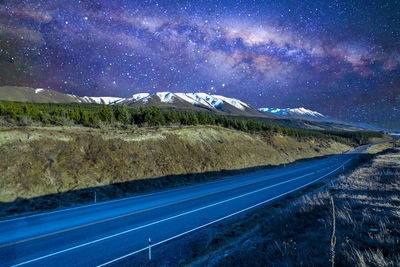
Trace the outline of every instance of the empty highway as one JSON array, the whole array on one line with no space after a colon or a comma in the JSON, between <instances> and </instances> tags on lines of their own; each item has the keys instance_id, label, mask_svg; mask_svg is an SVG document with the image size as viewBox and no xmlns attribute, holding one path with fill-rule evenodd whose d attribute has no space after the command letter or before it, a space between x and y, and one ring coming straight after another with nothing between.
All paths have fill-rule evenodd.
<instances>
[{"instance_id":1,"label":"empty highway","mask_svg":"<svg viewBox=\"0 0 400 267\"><path fill-rule=\"evenodd\" d=\"M265 204L311 184L339 173L366 147L357 148L354 152L286 166L286 168L277 168L238 175L211 182L122 199L40 214L8 220L0 221L0 266L101 266L117 264L122 261L133 260L141 251L148 249L148 238L152 238L152 249L154 250L173 239L183 235L187 235L199 229Z\"/></svg>"}]
</instances>

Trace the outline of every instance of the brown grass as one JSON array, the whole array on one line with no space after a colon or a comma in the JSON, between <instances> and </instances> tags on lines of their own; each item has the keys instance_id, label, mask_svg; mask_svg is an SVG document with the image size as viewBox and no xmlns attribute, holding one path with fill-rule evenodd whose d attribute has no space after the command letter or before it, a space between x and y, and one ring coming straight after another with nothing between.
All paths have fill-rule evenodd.
<instances>
[{"instance_id":1,"label":"brown grass","mask_svg":"<svg viewBox=\"0 0 400 267\"><path fill-rule=\"evenodd\" d=\"M393 147L393 142L391 141L386 141L386 142L373 145L368 148L364 153L371 154L376 154L392 147Z\"/></svg>"},{"instance_id":2,"label":"brown grass","mask_svg":"<svg viewBox=\"0 0 400 267\"><path fill-rule=\"evenodd\" d=\"M0 148L2 160L0 162L0 202L12 202L19 198L29 198L81 189L106 186L112 184L144 179L163 177L170 175L176 175L238 169L269 165L277 165L301 159L343 152L351 148L342 144L324 140L304 139L300 140L275 134L266 137L262 137L215 126L173 127L139 129L132 127L125 129L113 127L100 129L73 126L69 127L0 127Z\"/></svg>"}]
</instances>

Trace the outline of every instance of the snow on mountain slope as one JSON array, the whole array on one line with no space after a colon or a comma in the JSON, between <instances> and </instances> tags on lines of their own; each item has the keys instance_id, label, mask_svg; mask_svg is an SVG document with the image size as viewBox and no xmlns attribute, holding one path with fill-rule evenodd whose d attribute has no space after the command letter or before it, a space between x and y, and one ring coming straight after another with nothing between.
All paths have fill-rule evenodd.
<instances>
[{"instance_id":1,"label":"snow on mountain slope","mask_svg":"<svg viewBox=\"0 0 400 267\"><path fill-rule=\"evenodd\" d=\"M116 104L124 100L124 98L114 97L92 97L84 96L82 97L71 94L69 94L67 95L75 99L77 102L82 103L89 103L104 104L109 105Z\"/></svg>"},{"instance_id":2,"label":"snow on mountain slope","mask_svg":"<svg viewBox=\"0 0 400 267\"><path fill-rule=\"evenodd\" d=\"M303 115L318 117L325 117L325 116L318 112L303 108L294 108L287 111L294 114Z\"/></svg>"},{"instance_id":3,"label":"snow on mountain slope","mask_svg":"<svg viewBox=\"0 0 400 267\"><path fill-rule=\"evenodd\" d=\"M78 103L82 103L82 98L78 96L71 94L67 94L67 96L69 96L76 100Z\"/></svg>"},{"instance_id":4,"label":"snow on mountain slope","mask_svg":"<svg viewBox=\"0 0 400 267\"><path fill-rule=\"evenodd\" d=\"M220 108L224 101L222 99L212 95L210 95L203 93L196 93L196 95L205 101L212 107L217 109Z\"/></svg>"},{"instance_id":5,"label":"snow on mountain slope","mask_svg":"<svg viewBox=\"0 0 400 267\"><path fill-rule=\"evenodd\" d=\"M246 110L246 108L249 108L249 105L237 99L224 97L225 96L215 95L211 95L214 97L222 100L237 108L242 110Z\"/></svg>"},{"instance_id":6,"label":"snow on mountain slope","mask_svg":"<svg viewBox=\"0 0 400 267\"><path fill-rule=\"evenodd\" d=\"M173 93L169 92L159 92L155 94L159 97L159 98L161 102L166 103L173 103L174 101L174 97L176 97Z\"/></svg>"},{"instance_id":7,"label":"snow on mountain slope","mask_svg":"<svg viewBox=\"0 0 400 267\"><path fill-rule=\"evenodd\" d=\"M80 103L90 103L105 104L109 105L127 103L134 103L147 104L155 100L156 104L159 100L161 103L179 105L179 103L188 103L195 106L221 110L228 107L233 110L238 109L241 111L251 110L255 111L249 105L235 98L230 98L219 95L210 95L206 93L182 93L162 92L158 92L153 94L147 93L140 93L132 95L130 98L108 97L90 97L86 96L82 97L71 94L68 95Z\"/></svg>"},{"instance_id":8,"label":"snow on mountain slope","mask_svg":"<svg viewBox=\"0 0 400 267\"><path fill-rule=\"evenodd\" d=\"M138 93L133 95L129 98L111 97L94 97L84 96L82 97L71 94L66 95L79 103L93 103L110 105L126 103L129 105L133 103L146 104L153 105L158 103L163 104L173 105L178 107L185 103L199 107L210 109L214 109L231 114L246 114L249 112L253 115L257 115L257 110L254 109L249 105L240 100L219 95L212 95L200 92L196 93L182 93L162 92L158 92L153 94L147 93ZM295 117L321 119L326 117L320 113L306 109L301 107L301 108L286 109L272 108L260 108L259 111L279 115L283 115L289 117ZM49 90L39 89L35 89L35 94L42 94Z\"/></svg>"},{"instance_id":9,"label":"snow on mountain slope","mask_svg":"<svg viewBox=\"0 0 400 267\"><path fill-rule=\"evenodd\" d=\"M199 103L199 101L197 100L195 95L194 94L182 93L175 93L176 97L177 95L178 97L186 102L187 102L193 105L198 105ZM207 104L204 100L204 103L201 104L207 105Z\"/></svg>"},{"instance_id":10,"label":"snow on mountain slope","mask_svg":"<svg viewBox=\"0 0 400 267\"><path fill-rule=\"evenodd\" d=\"M315 117L325 118L325 115L322 114L318 112L306 109L302 107L301 108L297 108L291 109L288 111L286 112L288 113L296 115L306 116L310 116Z\"/></svg>"},{"instance_id":11,"label":"snow on mountain slope","mask_svg":"<svg viewBox=\"0 0 400 267\"><path fill-rule=\"evenodd\" d=\"M119 101L123 100L123 98L113 97L89 97L89 100L93 100L95 103L99 104L103 104L103 103L107 105L119 102Z\"/></svg>"},{"instance_id":12,"label":"snow on mountain slope","mask_svg":"<svg viewBox=\"0 0 400 267\"><path fill-rule=\"evenodd\" d=\"M117 104L121 104L127 101L131 101L136 102L142 101L143 103L147 103L147 98L151 95L148 93L140 93L132 95L130 98L112 97L94 97L84 96L82 97L71 94L67 95L73 98L78 102L81 103L93 103L111 105Z\"/></svg>"},{"instance_id":13,"label":"snow on mountain slope","mask_svg":"<svg viewBox=\"0 0 400 267\"><path fill-rule=\"evenodd\" d=\"M288 117L309 118L320 119L324 119L328 118L324 115L318 112L306 109L302 107L298 108L288 108L284 109L276 108L260 108L257 110L264 112L270 113L278 115L283 115Z\"/></svg>"},{"instance_id":14,"label":"snow on mountain slope","mask_svg":"<svg viewBox=\"0 0 400 267\"><path fill-rule=\"evenodd\" d=\"M147 98L151 95L148 93L137 93L139 94L134 94L131 98L127 99L126 100L126 101L131 100L135 101L136 102L140 101L147 102Z\"/></svg>"},{"instance_id":15,"label":"snow on mountain slope","mask_svg":"<svg viewBox=\"0 0 400 267\"><path fill-rule=\"evenodd\" d=\"M285 112L289 110L289 109L272 108L271 108L259 108L258 110L262 111L263 112L271 113L279 115L281 115Z\"/></svg>"},{"instance_id":16,"label":"snow on mountain slope","mask_svg":"<svg viewBox=\"0 0 400 267\"><path fill-rule=\"evenodd\" d=\"M158 92L152 95L148 94L140 94L134 95L134 97L129 100L133 99L137 102L141 102L145 103L145 102L148 97L156 96L163 103L173 103L177 99L181 101L189 103L196 106L202 106L213 109L220 109L223 104L226 104L232 106L237 109L244 111L250 107L249 105L239 100L218 95L211 95L204 93L198 92L200 93L182 93L162 92ZM142 99L139 99L139 97L135 97L138 95L142 96Z\"/></svg>"},{"instance_id":17,"label":"snow on mountain slope","mask_svg":"<svg viewBox=\"0 0 400 267\"><path fill-rule=\"evenodd\" d=\"M216 108L214 104L213 106L213 102L210 97L207 98L206 94L202 93L177 93L174 95L176 95L182 99L183 100L190 103L190 104L198 106L205 106L209 108Z\"/></svg>"}]
</instances>

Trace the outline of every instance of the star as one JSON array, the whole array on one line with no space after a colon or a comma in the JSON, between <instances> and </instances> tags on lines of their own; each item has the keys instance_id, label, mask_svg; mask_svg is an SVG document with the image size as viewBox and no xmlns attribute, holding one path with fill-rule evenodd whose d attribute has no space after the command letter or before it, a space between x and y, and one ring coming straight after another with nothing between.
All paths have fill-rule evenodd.
<instances>
[{"instance_id":1,"label":"star","mask_svg":"<svg viewBox=\"0 0 400 267\"><path fill-rule=\"evenodd\" d=\"M390 127L400 127L400 122L397 99L400 95L400 60L399 41L400 37L398 1L370 1L368 5L361 5L356 2L318 1L309 0L283 2L278 0L264 1L224 1L216 3L211 1L123 1L86 1L62 0L56 1L32 0L28 1L1 1L0 9L0 85L19 85L54 89L64 93L74 91L77 95L129 97L134 93L161 90L172 90L190 92L212 91L217 94L237 98L255 107L283 107L299 105L347 121L355 119L366 122L375 122Z\"/></svg>"}]
</instances>

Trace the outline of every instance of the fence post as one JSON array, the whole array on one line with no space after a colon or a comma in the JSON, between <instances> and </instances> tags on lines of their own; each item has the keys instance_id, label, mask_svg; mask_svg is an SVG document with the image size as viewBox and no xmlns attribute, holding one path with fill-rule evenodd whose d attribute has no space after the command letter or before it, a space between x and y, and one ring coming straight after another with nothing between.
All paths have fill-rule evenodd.
<instances>
[{"instance_id":1,"label":"fence post","mask_svg":"<svg viewBox=\"0 0 400 267\"><path fill-rule=\"evenodd\" d=\"M151 261L151 240L149 237L149 261Z\"/></svg>"},{"instance_id":2,"label":"fence post","mask_svg":"<svg viewBox=\"0 0 400 267\"><path fill-rule=\"evenodd\" d=\"M335 214L335 210L334 201L332 196L330 196L330 201L332 212L332 227L330 241L330 252L331 260L330 258L331 266L334 267L335 265L335 250L336 240L335 231L336 225Z\"/></svg>"}]
</instances>

